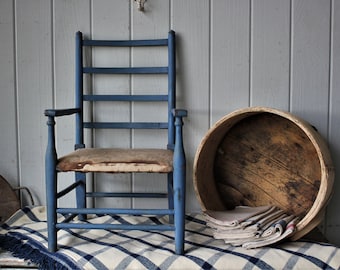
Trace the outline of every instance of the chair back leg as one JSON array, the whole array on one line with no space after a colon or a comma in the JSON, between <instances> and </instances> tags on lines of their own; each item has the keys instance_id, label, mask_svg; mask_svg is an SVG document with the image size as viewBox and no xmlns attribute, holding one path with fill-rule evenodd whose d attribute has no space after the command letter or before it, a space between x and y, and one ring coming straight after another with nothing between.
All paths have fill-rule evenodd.
<instances>
[{"instance_id":1,"label":"chair back leg","mask_svg":"<svg viewBox=\"0 0 340 270\"><path fill-rule=\"evenodd\" d=\"M76 189L76 200L77 208L86 208L86 177L85 173L76 172L75 175L76 182L80 182ZM81 214L79 215L78 216L81 221L87 220L86 219L86 215L85 214Z\"/></svg>"},{"instance_id":2,"label":"chair back leg","mask_svg":"<svg viewBox=\"0 0 340 270\"><path fill-rule=\"evenodd\" d=\"M170 209L174 209L174 203L173 180L173 172L169 173L168 173L167 177L168 177L168 196L168 208ZM174 215L169 215L169 222L170 224L174 224Z\"/></svg>"}]
</instances>

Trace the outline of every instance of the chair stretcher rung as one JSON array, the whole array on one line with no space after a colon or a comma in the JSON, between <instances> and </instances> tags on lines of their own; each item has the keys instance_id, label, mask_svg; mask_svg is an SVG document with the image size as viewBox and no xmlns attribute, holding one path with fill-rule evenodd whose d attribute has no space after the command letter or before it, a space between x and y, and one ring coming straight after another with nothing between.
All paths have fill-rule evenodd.
<instances>
[{"instance_id":1,"label":"chair stretcher rung","mask_svg":"<svg viewBox=\"0 0 340 270\"><path fill-rule=\"evenodd\" d=\"M164 122L155 123L143 122L120 122L116 123L104 122L84 122L84 128L90 128L101 129L99 128L106 129L167 129L168 127L168 123Z\"/></svg>"},{"instance_id":2,"label":"chair stretcher rung","mask_svg":"<svg viewBox=\"0 0 340 270\"><path fill-rule=\"evenodd\" d=\"M80 182L76 182L66 188L57 193L57 198L59 198L65 195L74 189L82 183Z\"/></svg>"},{"instance_id":3,"label":"chair stretcher rung","mask_svg":"<svg viewBox=\"0 0 340 270\"><path fill-rule=\"evenodd\" d=\"M56 226L57 229L96 229L117 230L147 230L168 231L172 231L176 228L172 225L157 225L159 224L151 225L143 225L135 224L137 225L121 224L100 224L80 223L57 223Z\"/></svg>"},{"instance_id":4,"label":"chair stretcher rung","mask_svg":"<svg viewBox=\"0 0 340 270\"><path fill-rule=\"evenodd\" d=\"M76 216L77 218L77 214L73 214L68 216L63 220L63 223L67 223L72 221Z\"/></svg>"},{"instance_id":5,"label":"chair stretcher rung","mask_svg":"<svg viewBox=\"0 0 340 270\"><path fill-rule=\"evenodd\" d=\"M101 192L89 192L85 194L88 197L126 197L145 198L167 198L167 193L136 193L138 192L132 193L126 193L120 192L122 193L115 192L117 193Z\"/></svg>"},{"instance_id":6,"label":"chair stretcher rung","mask_svg":"<svg viewBox=\"0 0 340 270\"><path fill-rule=\"evenodd\" d=\"M131 67L113 68L95 67L97 68L89 67L84 67L83 70L84 73L103 74L164 74L168 73L168 68L166 67Z\"/></svg>"},{"instance_id":7,"label":"chair stretcher rung","mask_svg":"<svg viewBox=\"0 0 340 270\"><path fill-rule=\"evenodd\" d=\"M65 214L84 214L111 215L121 214L132 215L173 215L175 210L171 209L130 209L120 208L118 209L106 208L58 208L56 213Z\"/></svg>"}]
</instances>

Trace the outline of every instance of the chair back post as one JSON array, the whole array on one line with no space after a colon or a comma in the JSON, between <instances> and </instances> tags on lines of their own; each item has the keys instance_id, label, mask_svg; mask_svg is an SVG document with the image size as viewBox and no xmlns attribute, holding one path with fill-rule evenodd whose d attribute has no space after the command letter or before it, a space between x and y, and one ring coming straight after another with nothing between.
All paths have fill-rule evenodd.
<instances>
[{"instance_id":1,"label":"chair back post","mask_svg":"<svg viewBox=\"0 0 340 270\"><path fill-rule=\"evenodd\" d=\"M75 149L82 148L84 147L83 130L83 74L83 39L82 34L79 30L76 34L75 51L75 107L80 109L80 112L76 114L75 124L76 128L75 135Z\"/></svg>"},{"instance_id":2,"label":"chair back post","mask_svg":"<svg viewBox=\"0 0 340 270\"><path fill-rule=\"evenodd\" d=\"M168 34L168 100L169 98L168 107L168 148L173 150L175 141L175 140L174 117L171 111L175 108L176 104L176 46L175 33L172 29Z\"/></svg>"}]
</instances>

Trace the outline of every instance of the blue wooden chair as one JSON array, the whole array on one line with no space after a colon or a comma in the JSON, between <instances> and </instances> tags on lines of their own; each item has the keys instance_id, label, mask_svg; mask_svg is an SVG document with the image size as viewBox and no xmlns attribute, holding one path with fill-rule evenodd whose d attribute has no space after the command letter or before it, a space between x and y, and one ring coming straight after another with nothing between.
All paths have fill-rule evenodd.
<instances>
[{"instance_id":1,"label":"blue wooden chair","mask_svg":"<svg viewBox=\"0 0 340 270\"><path fill-rule=\"evenodd\" d=\"M186 174L186 166L182 135L183 118L188 114L186 110L176 109L176 80L175 31L169 31L168 38L149 40L84 40L81 32L76 32L76 64L75 107L67 109L48 109L44 111L48 119L48 141L45 160L46 164L46 184L48 239L49 250L54 253L57 249L57 230L64 229L82 228L86 229L135 230L173 230L175 239L175 252L182 255L184 251L185 188ZM84 129L153 129L166 129L167 139L162 149L122 149L86 147L84 143ZM167 48L167 65L159 67L130 67L95 67L84 64L87 50L102 47L120 47L161 47ZM168 189L166 193L100 192L88 192L86 186L86 173L167 173ZM93 89L90 94L83 90L85 84L84 78L93 75L102 74L115 76L123 74L136 74L149 76L155 74L162 74L168 78L168 90L163 94L128 94L94 94ZM147 102L147 106L151 106L156 103L165 102L167 121L161 122L99 122L93 117L88 121L83 120L89 113L85 111L86 107L91 110L96 102L100 104L112 104L112 106L120 102L128 102L132 104ZM147 198L168 197L168 208L164 209L124 208L87 207L87 197L107 197ZM98 214L117 215L121 214L134 215L169 215L169 224L131 225L77 223L73 222L76 217L82 220L86 219L88 214ZM55 142L55 117L75 114L75 149L69 154L58 158ZM75 171L75 181L64 189L58 188L58 182L57 178L61 173ZM75 190L76 197L76 207L71 208L59 207L57 201L70 192ZM63 215L66 219L62 222L57 222L57 214ZM159 107L153 112L158 113Z\"/></svg>"}]
</instances>

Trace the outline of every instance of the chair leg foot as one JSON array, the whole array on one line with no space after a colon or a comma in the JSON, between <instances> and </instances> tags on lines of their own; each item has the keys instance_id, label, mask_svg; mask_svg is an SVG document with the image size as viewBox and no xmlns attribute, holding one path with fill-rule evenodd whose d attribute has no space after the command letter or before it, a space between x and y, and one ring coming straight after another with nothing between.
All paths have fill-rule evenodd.
<instances>
[{"instance_id":1,"label":"chair leg foot","mask_svg":"<svg viewBox=\"0 0 340 270\"><path fill-rule=\"evenodd\" d=\"M183 255L184 253L184 240L185 226L184 215L178 215L176 216L175 217L175 253L179 255ZM177 216L177 220L176 222L176 218Z\"/></svg>"},{"instance_id":2,"label":"chair leg foot","mask_svg":"<svg viewBox=\"0 0 340 270\"><path fill-rule=\"evenodd\" d=\"M57 233L56 233L52 232L54 233L49 233L48 236L48 248L49 252L52 252L53 253L57 251Z\"/></svg>"},{"instance_id":3,"label":"chair leg foot","mask_svg":"<svg viewBox=\"0 0 340 270\"><path fill-rule=\"evenodd\" d=\"M184 253L184 244L185 224L185 212L184 195L183 188L182 190L178 189L177 191L176 189L176 194L174 202L175 202L175 213L174 217L175 233L175 250L176 254L181 255Z\"/></svg>"},{"instance_id":4,"label":"chair leg foot","mask_svg":"<svg viewBox=\"0 0 340 270\"><path fill-rule=\"evenodd\" d=\"M184 247L180 247L182 248L176 248L175 253L178 255L183 255L184 253Z\"/></svg>"}]
</instances>

